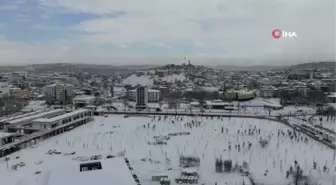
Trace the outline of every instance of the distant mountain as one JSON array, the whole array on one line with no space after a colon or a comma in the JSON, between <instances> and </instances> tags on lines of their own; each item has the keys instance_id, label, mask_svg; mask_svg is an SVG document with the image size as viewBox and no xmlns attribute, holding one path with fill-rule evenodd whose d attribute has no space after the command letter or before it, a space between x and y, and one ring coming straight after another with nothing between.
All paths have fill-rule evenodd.
<instances>
[{"instance_id":1,"label":"distant mountain","mask_svg":"<svg viewBox=\"0 0 336 185\"><path fill-rule=\"evenodd\" d=\"M210 66L213 68L221 69L225 71L266 71L271 70L282 69L287 67L289 66L270 66L264 65L248 66L244 66L226 65L218 65L216 66Z\"/></svg>"},{"instance_id":2,"label":"distant mountain","mask_svg":"<svg viewBox=\"0 0 336 185\"><path fill-rule=\"evenodd\" d=\"M312 62L308 63L305 63L291 66L291 68L300 69L335 69L336 65L336 62Z\"/></svg>"},{"instance_id":3,"label":"distant mountain","mask_svg":"<svg viewBox=\"0 0 336 185\"><path fill-rule=\"evenodd\" d=\"M31 65L11 66L1 66L0 68L0 72L24 71L28 69L37 72L46 72L50 71L57 72L63 72L76 71L87 72L102 73L109 74L119 72L123 73L126 72L130 72L136 70L143 70L148 69L154 66L155 65L107 65L85 64L65 63L50 63L46 64L35 64Z\"/></svg>"}]
</instances>

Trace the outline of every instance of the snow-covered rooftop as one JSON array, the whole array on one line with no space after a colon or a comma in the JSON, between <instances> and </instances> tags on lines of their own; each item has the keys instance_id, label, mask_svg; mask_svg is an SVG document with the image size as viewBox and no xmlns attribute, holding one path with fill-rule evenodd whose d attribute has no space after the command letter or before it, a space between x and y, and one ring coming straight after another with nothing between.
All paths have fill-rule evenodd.
<instances>
[{"instance_id":1,"label":"snow-covered rooftop","mask_svg":"<svg viewBox=\"0 0 336 185\"><path fill-rule=\"evenodd\" d=\"M18 119L29 116L38 114L39 113L44 112L41 110L37 111L24 114L22 114L15 116L10 117L1 119L0 122L3 122L13 120Z\"/></svg>"},{"instance_id":2,"label":"snow-covered rooftop","mask_svg":"<svg viewBox=\"0 0 336 185\"><path fill-rule=\"evenodd\" d=\"M206 101L206 105L213 106L218 106L231 105L231 104L226 102L220 101Z\"/></svg>"},{"instance_id":3,"label":"snow-covered rooftop","mask_svg":"<svg viewBox=\"0 0 336 185\"><path fill-rule=\"evenodd\" d=\"M127 85L135 86L138 85L150 86L154 84L154 81L147 76L138 76L134 74L133 74L122 81L122 84Z\"/></svg>"},{"instance_id":4,"label":"snow-covered rooftop","mask_svg":"<svg viewBox=\"0 0 336 185\"><path fill-rule=\"evenodd\" d=\"M82 95L78 95L80 96L76 96L73 100L75 101L78 100L87 101L95 99L95 97L94 96Z\"/></svg>"},{"instance_id":5,"label":"snow-covered rooftop","mask_svg":"<svg viewBox=\"0 0 336 185\"><path fill-rule=\"evenodd\" d=\"M148 92L162 92L160 90L152 89L148 89Z\"/></svg>"},{"instance_id":6,"label":"snow-covered rooftop","mask_svg":"<svg viewBox=\"0 0 336 185\"><path fill-rule=\"evenodd\" d=\"M38 122L51 122L49 123L64 119L65 118L73 116L81 113L88 112L90 111L87 109L78 109L80 110L76 110L72 112L64 114L51 118L47 119L49 118L40 118L33 121Z\"/></svg>"},{"instance_id":7,"label":"snow-covered rooftop","mask_svg":"<svg viewBox=\"0 0 336 185\"><path fill-rule=\"evenodd\" d=\"M16 133L12 133L0 132L0 138L8 137L14 135L16 135Z\"/></svg>"},{"instance_id":8,"label":"snow-covered rooftop","mask_svg":"<svg viewBox=\"0 0 336 185\"><path fill-rule=\"evenodd\" d=\"M46 116L56 113L60 113L65 111L62 109L56 109L54 110L53 110L37 114L30 116L24 117L22 118L9 121L10 124L14 124L26 121L28 121L40 118Z\"/></svg>"},{"instance_id":9,"label":"snow-covered rooftop","mask_svg":"<svg viewBox=\"0 0 336 185\"><path fill-rule=\"evenodd\" d=\"M175 74L171 74L173 75L168 75L161 78L161 80L169 83L174 83L176 81L181 81L181 82L187 79L186 78L183 74L177 74L179 75Z\"/></svg>"},{"instance_id":10,"label":"snow-covered rooftop","mask_svg":"<svg viewBox=\"0 0 336 185\"><path fill-rule=\"evenodd\" d=\"M79 164L63 165L56 169L52 170L50 174L49 181L47 185L103 185L136 185L135 180L134 180L130 171L126 165L124 158L114 158L112 159L108 159L100 161L102 166L102 170L96 170L80 172Z\"/></svg>"}]
</instances>

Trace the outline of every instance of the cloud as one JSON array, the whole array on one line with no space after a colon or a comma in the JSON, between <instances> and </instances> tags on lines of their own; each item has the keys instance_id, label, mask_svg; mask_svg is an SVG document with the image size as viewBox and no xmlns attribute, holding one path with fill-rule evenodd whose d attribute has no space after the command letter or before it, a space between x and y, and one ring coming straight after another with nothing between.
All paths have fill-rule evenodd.
<instances>
[{"instance_id":1,"label":"cloud","mask_svg":"<svg viewBox=\"0 0 336 185\"><path fill-rule=\"evenodd\" d=\"M0 11L13 10L17 9L18 7L14 5L0 5Z\"/></svg>"},{"instance_id":2,"label":"cloud","mask_svg":"<svg viewBox=\"0 0 336 185\"><path fill-rule=\"evenodd\" d=\"M91 14L97 16L72 25L69 31L78 33L69 43L80 43L91 47L89 52L81 48L68 47L79 53L82 49L88 59L97 57L97 60L113 60L117 58L121 61L130 62L132 57L127 57L140 55L144 57L159 59L165 61L164 57L178 59L182 52L172 52L179 50L189 50L185 54L202 63L203 60L218 62L243 61L247 63L261 63L278 62L289 63L297 61L307 61L335 59L335 0L299 0L293 1L271 0L260 0L256 1L250 0L162 0L74 0L37 0L40 9L44 11L44 15L50 15L54 16L58 13L71 13ZM294 40L287 39L275 40L271 37L271 30L278 28L290 31L295 31L298 35L298 39ZM113 46L123 49L129 53L114 53L103 48L107 46ZM139 46L149 46L161 48L161 50L148 51L140 53ZM47 31L58 28L57 26L37 24L37 28ZM118 12L124 12L116 16L109 16ZM52 48L54 43L49 43ZM98 57L102 55L107 57Z\"/></svg>"}]
</instances>

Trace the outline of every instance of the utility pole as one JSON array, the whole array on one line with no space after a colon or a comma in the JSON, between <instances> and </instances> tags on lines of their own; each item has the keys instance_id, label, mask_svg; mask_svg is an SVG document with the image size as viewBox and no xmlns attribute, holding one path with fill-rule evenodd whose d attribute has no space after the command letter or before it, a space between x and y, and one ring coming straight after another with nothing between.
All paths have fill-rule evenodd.
<instances>
[{"instance_id":1,"label":"utility pole","mask_svg":"<svg viewBox=\"0 0 336 185\"><path fill-rule=\"evenodd\" d=\"M300 168L298 167L297 166L297 171L295 181L295 185L298 185L299 177L299 172Z\"/></svg>"},{"instance_id":2,"label":"utility pole","mask_svg":"<svg viewBox=\"0 0 336 185\"><path fill-rule=\"evenodd\" d=\"M7 157L5 159L7 167L8 170L9 166L8 162L10 159L11 158Z\"/></svg>"}]
</instances>

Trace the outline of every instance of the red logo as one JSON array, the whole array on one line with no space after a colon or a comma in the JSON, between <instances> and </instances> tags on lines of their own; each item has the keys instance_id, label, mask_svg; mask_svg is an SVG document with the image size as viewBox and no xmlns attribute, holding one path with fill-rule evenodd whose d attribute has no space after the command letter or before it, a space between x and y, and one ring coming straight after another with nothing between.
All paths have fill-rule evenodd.
<instances>
[{"instance_id":1,"label":"red logo","mask_svg":"<svg viewBox=\"0 0 336 185\"><path fill-rule=\"evenodd\" d=\"M281 38L282 34L282 31L279 29L274 29L272 32L272 34L273 38L277 39Z\"/></svg>"}]
</instances>

